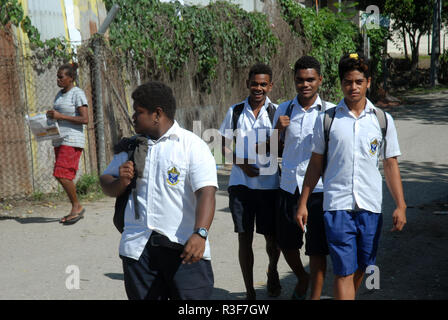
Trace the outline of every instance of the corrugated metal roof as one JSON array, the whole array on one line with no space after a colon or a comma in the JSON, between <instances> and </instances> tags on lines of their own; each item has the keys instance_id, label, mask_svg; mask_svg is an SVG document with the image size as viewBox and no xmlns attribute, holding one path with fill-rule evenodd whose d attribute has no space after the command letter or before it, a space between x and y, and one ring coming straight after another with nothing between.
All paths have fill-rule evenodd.
<instances>
[{"instance_id":1,"label":"corrugated metal roof","mask_svg":"<svg viewBox=\"0 0 448 320\"><path fill-rule=\"evenodd\" d=\"M66 28L64 22L64 15L62 9L60 0L28 0L28 13L33 24L39 31L41 35L41 40L47 40L53 38L66 37Z\"/></svg>"}]
</instances>

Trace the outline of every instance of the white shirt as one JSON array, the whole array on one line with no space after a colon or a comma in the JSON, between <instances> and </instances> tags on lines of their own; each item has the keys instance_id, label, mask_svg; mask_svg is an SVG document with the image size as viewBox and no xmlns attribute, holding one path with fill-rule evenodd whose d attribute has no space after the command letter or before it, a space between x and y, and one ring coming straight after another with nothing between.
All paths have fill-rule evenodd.
<instances>
[{"instance_id":1,"label":"white shirt","mask_svg":"<svg viewBox=\"0 0 448 320\"><path fill-rule=\"evenodd\" d=\"M142 178L137 180L136 188L139 211L139 218L135 220L133 195L130 194L125 211L125 224L120 243L119 253L124 256L138 260L153 230L165 235L173 242L184 244L194 232L196 205L195 191L206 186L218 187L217 180L216 163L206 143L193 133L182 128L175 121L172 127L161 137L156 142L148 138L148 151ZM123 152L114 156L112 161L103 173L118 177L120 166L127 161L127 153ZM203 259L211 259L209 242L207 238Z\"/></svg>"},{"instance_id":2,"label":"white shirt","mask_svg":"<svg viewBox=\"0 0 448 320\"><path fill-rule=\"evenodd\" d=\"M350 111L343 100L336 107L336 114L330 130L328 148L328 162L324 177L324 202L323 207L325 211L342 210L355 210L357 205L360 209L380 213L382 202L382 178L378 168L379 158L383 158L384 146L382 142L382 135L379 123L374 111L374 105L368 100L365 108L357 119ZM386 113L388 123L386 137L387 145L385 159L401 155L399 147L396 129L392 117ZM318 154L324 154L325 144L323 129L323 113L318 118L315 125L312 151Z\"/></svg>"},{"instance_id":3,"label":"white shirt","mask_svg":"<svg viewBox=\"0 0 448 320\"><path fill-rule=\"evenodd\" d=\"M285 131L284 142L284 147L282 159L282 173L280 179L280 188L292 194L294 194L297 187L302 191L303 182L311 154L313 131L316 120L320 112L323 111L322 106L322 101L319 96L307 111L299 104L297 96L293 99L279 105L274 118L274 123L277 123L279 117L285 115L292 100L292 109L290 120L290 124ZM322 180L320 179L313 192L323 192ZM333 108L335 105L325 101L325 109Z\"/></svg>"},{"instance_id":4,"label":"white shirt","mask_svg":"<svg viewBox=\"0 0 448 320\"><path fill-rule=\"evenodd\" d=\"M239 185L244 185L251 189L277 189L279 185L278 168L277 161L270 161L271 159L263 155L257 155L255 145L259 142L265 142L273 127L269 118L267 110L267 106L271 102L267 96L265 102L256 119L250 106L247 97L245 101L236 104L230 107L222 124L219 131L222 136L230 140L233 140L232 120L233 110L239 104L244 103L244 108L238 120L236 129L236 148L235 152L237 157L250 159L255 166L259 168L272 168L271 174L263 174L261 169L258 177L249 177L244 173L242 169L233 164L228 186ZM277 104L271 104L276 108Z\"/></svg>"}]
</instances>

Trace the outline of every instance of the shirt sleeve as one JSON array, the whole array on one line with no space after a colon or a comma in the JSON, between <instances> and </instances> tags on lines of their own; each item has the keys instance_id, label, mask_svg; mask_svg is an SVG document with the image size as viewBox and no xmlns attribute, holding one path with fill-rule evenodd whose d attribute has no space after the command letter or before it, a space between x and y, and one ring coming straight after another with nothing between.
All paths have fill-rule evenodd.
<instances>
[{"instance_id":1,"label":"shirt sleeve","mask_svg":"<svg viewBox=\"0 0 448 320\"><path fill-rule=\"evenodd\" d=\"M128 160L128 157L126 152L120 152L122 153L115 154L111 162L108 166L103 173L103 175L110 175L116 177L120 176L119 175L119 167Z\"/></svg>"},{"instance_id":2,"label":"shirt sleeve","mask_svg":"<svg viewBox=\"0 0 448 320\"><path fill-rule=\"evenodd\" d=\"M222 122L219 132L222 136L228 139L233 139L232 123L233 107L230 107L223 122Z\"/></svg>"},{"instance_id":3,"label":"shirt sleeve","mask_svg":"<svg viewBox=\"0 0 448 320\"><path fill-rule=\"evenodd\" d=\"M74 94L74 101L75 107L86 106L88 105L87 99L85 94L83 90L79 88L78 89L80 90L76 90L76 91Z\"/></svg>"},{"instance_id":4,"label":"shirt sleeve","mask_svg":"<svg viewBox=\"0 0 448 320\"><path fill-rule=\"evenodd\" d=\"M208 186L213 186L218 188L217 177L216 163L214 158L210 150L205 142L201 140L196 140L198 141L193 143L190 153L189 170L189 176L193 192L195 192L201 188Z\"/></svg>"},{"instance_id":5,"label":"shirt sleeve","mask_svg":"<svg viewBox=\"0 0 448 320\"><path fill-rule=\"evenodd\" d=\"M382 143L380 157L382 159L400 156L401 154L398 141L397 131L392 117L390 114L386 113L387 121L387 130L385 139L385 143ZM384 151L384 147L385 149L385 154Z\"/></svg>"},{"instance_id":6,"label":"shirt sleeve","mask_svg":"<svg viewBox=\"0 0 448 320\"><path fill-rule=\"evenodd\" d=\"M323 155L325 151L325 142L323 130L323 120L325 112L321 112L317 117L313 131L312 149L312 153L313 152L317 154Z\"/></svg>"}]
</instances>

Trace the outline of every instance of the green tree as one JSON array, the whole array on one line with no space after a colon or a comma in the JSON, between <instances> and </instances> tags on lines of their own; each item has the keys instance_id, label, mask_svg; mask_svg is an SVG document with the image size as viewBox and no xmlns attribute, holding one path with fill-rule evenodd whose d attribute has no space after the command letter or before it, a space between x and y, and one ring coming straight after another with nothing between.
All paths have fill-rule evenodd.
<instances>
[{"instance_id":1,"label":"green tree","mask_svg":"<svg viewBox=\"0 0 448 320\"><path fill-rule=\"evenodd\" d=\"M433 2L428 0L387 0L385 4L385 13L390 15L393 22L391 27L393 31L399 34L401 39L405 42L406 35L409 37L411 50L411 70L415 71L417 67L419 58L419 52L418 52L420 41L422 36L429 33L432 27L432 16Z\"/></svg>"}]
</instances>

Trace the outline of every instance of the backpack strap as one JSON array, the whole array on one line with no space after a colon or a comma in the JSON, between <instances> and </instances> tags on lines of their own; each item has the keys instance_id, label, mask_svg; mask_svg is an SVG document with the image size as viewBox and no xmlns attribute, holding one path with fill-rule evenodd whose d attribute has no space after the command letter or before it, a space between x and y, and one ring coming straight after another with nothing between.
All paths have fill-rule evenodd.
<instances>
[{"instance_id":1,"label":"backpack strap","mask_svg":"<svg viewBox=\"0 0 448 320\"><path fill-rule=\"evenodd\" d=\"M268 116L271 123L272 126L273 124L273 122L276 110L272 103L270 102L269 101L267 108Z\"/></svg>"},{"instance_id":2,"label":"backpack strap","mask_svg":"<svg viewBox=\"0 0 448 320\"><path fill-rule=\"evenodd\" d=\"M324 153L324 157L323 162L324 160L322 171L322 179L324 176L325 170L326 170L328 154L328 147L330 131L333 122L335 117L336 111L336 107L335 107L324 111L324 124L323 122L324 129L325 149Z\"/></svg>"},{"instance_id":3,"label":"backpack strap","mask_svg":"<svg viewBox=\"0 0 448 320\"><path fill-rule=\"evenodd\" d=\"M387 129L388 123L386 113L382 109L375 107L374 108L374 112L378 120L380 127L382 135L382 140L384 144L383 153L384 151L384 160L386 157L386 149L387 143L386 139Z\"/></svg>"},{"instance_id":4,"label":"backpack strap","mask_svg":"<svg viewBox=\"0 0 448 320\"><path fill-rule=\"evenodd\" d=\"M232 130L238 129L237 128L237 124L240 116L243 111L245 103L244 102L240 104L235 106L233 109L232 120Z\"/></svg>"}]
</instances>

